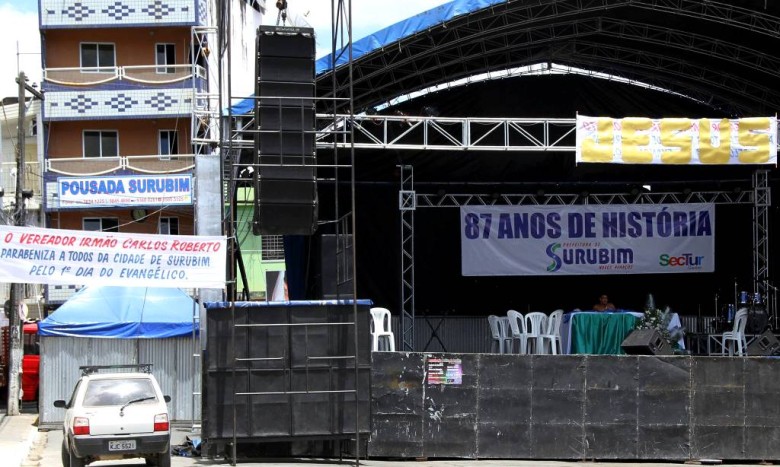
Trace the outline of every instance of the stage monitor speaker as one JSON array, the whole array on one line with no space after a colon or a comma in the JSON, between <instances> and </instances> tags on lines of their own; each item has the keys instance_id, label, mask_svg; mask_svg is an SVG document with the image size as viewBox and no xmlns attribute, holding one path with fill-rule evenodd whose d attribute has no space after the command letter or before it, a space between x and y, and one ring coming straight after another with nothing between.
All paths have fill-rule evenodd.
<instances>
[{"instance_id":1,"label":"stage monitor speaker","mask_svg":"<svg viewBox=\"0 0 780 467\"><path fill-rule=\"evenodd\" d=\"M629 334L622 342L621 347L626 354L633 355L672 355L673 351L668 343L658 331L654 329L636 329Z\"/></svg>"},{"instance_id":2,"label":"stage monitor speaker","mask_svg":"<svg viewBox=\"0 0 780 467\"><path fill-rule=\"evenodd\" d=\"M316 231L318 216L318 201L316 175L314 83L315 63L314 31L310 28L262 26L257 29L256 51L255 148L255 163L257 170L253 173L255 189L255 209L252 232L259 235L310 235Z\"/></svg>"},{"instance_id":3,"label":"stage monitor speaker","mask_svg":"<svg viewBox=\"0 0 780 467\"><path fill-rule=\"evenodd\" d=\"M780 355L780 342L771 330L766 330L749 344L747 348L747 356L769 356Z\"/></svg>"}]
</instances>

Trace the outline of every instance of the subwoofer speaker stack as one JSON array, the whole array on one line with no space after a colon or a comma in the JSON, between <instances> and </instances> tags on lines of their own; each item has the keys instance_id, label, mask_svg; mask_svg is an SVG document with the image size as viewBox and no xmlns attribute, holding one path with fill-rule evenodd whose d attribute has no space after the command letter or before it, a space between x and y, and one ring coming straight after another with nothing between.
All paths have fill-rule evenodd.
<instances>
[{"instance_id":1,"label":"subwoofer speaker stack","mask_svg":"<svg viewBox=\"0 0 780 467\"><path fill-rule=\"evenodd\" d=\"M315 47L314 30L310 28L271 26L260 26L257 31L256 47L255 126L254 151L256 169L253 173L255 203L253 233L257 235L311 235L317 229L318 203L316 178L314 82L315 66Z\"/></svg>"}]
</instances>

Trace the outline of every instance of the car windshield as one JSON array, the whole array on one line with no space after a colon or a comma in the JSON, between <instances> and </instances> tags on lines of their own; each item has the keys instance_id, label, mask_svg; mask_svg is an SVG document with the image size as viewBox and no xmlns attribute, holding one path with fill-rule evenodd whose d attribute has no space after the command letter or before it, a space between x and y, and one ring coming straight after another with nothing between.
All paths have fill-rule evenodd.
<instances>
[{"instance_id":1,"label":"car windshield","mask_svg":"<svg viewBox=\"0 0 780 467\"><path fill-rule=\"evenodd\" d=\"M121 406L133 400L148 398L150 399L138 402L142 404L158 402L156 396L152 383L149 379L141 378L127 379L103 379L90 381L86 389L83 405L89 407L112 406Z\"/></svg>"}]
</instances>

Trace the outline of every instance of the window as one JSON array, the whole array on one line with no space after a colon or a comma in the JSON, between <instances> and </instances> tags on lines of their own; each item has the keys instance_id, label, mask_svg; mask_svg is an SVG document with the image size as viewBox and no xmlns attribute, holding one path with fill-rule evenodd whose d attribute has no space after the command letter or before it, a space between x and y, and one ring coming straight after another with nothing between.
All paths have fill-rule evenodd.
<instances>
[{"instance_id":1,"label":"window","mask_svg":"<svg viewBox=\"0 0 780 467\"><path fill-rule=\"evenodd\" d=\"M179 235L179 219L175 217L161 217L159 224L159 234L172 235Z\"/></svg>"},{"instance_id":2,"label":"window","mask_svg":"<svg viewBox=\"0 0 780 467\"><path fill-rule=\"evenodd\" d=\"M119 152L118 149L118 131L86 130L83 134L83 149L84 157L117 157Z\"/></svg>"},{"instance_id":3,"label":"window","mask_svg":"<svg viewBox=\"0 0 780 467\"><path fill-rule=\"evenodd\" d=\"M262 256L262 260L284 260L284 255L283 236L279 235L263 235L261 238Z\"/></svg>"},{"instance_id":4,"label":"window","mask_svg":"<svg viewBox=\"0 0 780 467\"><path fill-rule=\"evenodd\" d=\"M160 65L176 65L175 44L160 44L156 44L156 65L158 65L156 72L159 73L175 73L175 67L164 67Z\"/></svg>"},{"instance_id":5,"label":"window","mask_svg":"<svg viewBox=\"0 0 780 467\"><path fill-rule=\"evenodd\" d=\"M115 48L114 44L108 43L81 43L81 68L94 68L87 72L102 72L104 73L113 72L112 68L116 66L115 57Z\"/></svg>"},{"instance_id":6,"label":"window","mask_svg":"<svg viewBox=\"0 0 780 467\"><path fill-rule=\"evenodd\" d=\"M119 226L117 218L84 218L82 222L84 231L92 231L115 232L119 232Z\"/></svg>"},{"instance_id":7,"label":"window","mask_svg":"<svg viewBox=\"0 0 780 467\"><path fill-rule=\"evenodd\" d=\"M179 154L177 130L159 130L159 149L160 159L170 159L170 157L163 157L172 155Z\"/></svg>"},{"instance_id":8,"label":"window","mask_svg":"<svg viewBox=\"0 0 780 467\"><path fill-rule=\"evenodd\" d=\"M150 379L132 378L121 379L117 378L89 381L87 385L82 405L86 407L121 406L127 404L131 401L137 401L138 404L153 404L157 403L157 398L154 387Z\"/></svg>"}]
</instances>

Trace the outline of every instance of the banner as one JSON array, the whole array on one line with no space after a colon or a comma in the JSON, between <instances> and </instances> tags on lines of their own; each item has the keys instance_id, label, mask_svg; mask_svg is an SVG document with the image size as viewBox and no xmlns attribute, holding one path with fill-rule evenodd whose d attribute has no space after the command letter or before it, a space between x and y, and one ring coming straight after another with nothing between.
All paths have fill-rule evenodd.
<instances>
[{"instance_id":1,"label":"banner","mask_svg":"<svg viewBox=\"0 0 780 467\"><path fill-rule=\"evenodd\" d=\"M463 276L576 275L714 272L714 243L715 215L714 204L538 206L464 206L460 211L462 272Z\"/></svg>"},{"instance_id":2,"label":"banner","mask_svg":"<svg viewBox=\"0 0 780 467\"><path fill-rule=\"evenodd\" d=\"M222 236L179 236L99 232L35 228L31 227L0 226L0 282L19 283L103 285L185 288L224 288L226 277L226 238Z\"/></svg>"},{"instance_id":3,"label":"banner","mask_svg":"<svg viewBox=\"0 0 780 467\"><path fill-rule=\"evenodd\" d=\"M744 164L777 164L777 117L768 117L733 119L709 119L667 118L663 119L635 118L616 119L603 117L576 116L576 163L585 163L711 165Z\"/></svg>"},{"instance_id":4,"label":"banner","mask_svg":"<svg viewBox=\"0 0 780 467\"><path fill-rule=\"evenodd\" d=\"M63 209L74 208L98 207L137 206L192 205L194 190L191 173L179 175L121 176L91 177L57 177L57 197L59 201L59 208Z\"/></svg>"}]
</instances>

